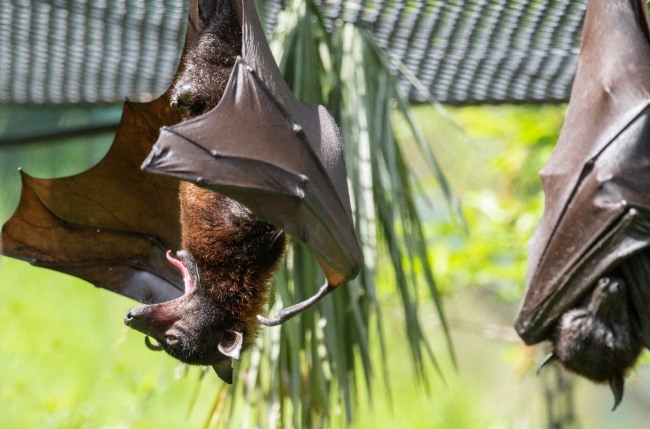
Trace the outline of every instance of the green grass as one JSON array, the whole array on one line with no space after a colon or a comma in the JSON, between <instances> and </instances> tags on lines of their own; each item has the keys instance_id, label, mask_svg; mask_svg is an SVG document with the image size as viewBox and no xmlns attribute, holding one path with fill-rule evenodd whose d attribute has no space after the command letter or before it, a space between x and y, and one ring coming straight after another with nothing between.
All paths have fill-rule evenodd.
<instances>
[{"instance_id":1,"label":"green grass","mask_svg":"<svg viewBox=\"0 0 650 429\"><path fill-rule=\"evenodd\" d=\"M4 257L0 262L0 428L202 428L222 383L211 371L203 378L195 408L188 419L187 412L200 370L192 367L186 377L175 379L176 361L162 353L154 353L145 348L142 335L124 326L122 318L134 301L93 287L82 281ZM371 403L367 402L368 392L361 392L353 429L410 428L489 428L544 428L541 383L532 374L532 366L542 353L535 351L523 365L520 357L528 355L519 343L486 337L481 330L489 323L508 326L515 310L475 291L465 290L446 301L459 363L457 372L442 358L444 381L430 368L429 394L424 385L417 386L403 331L403 315L393 297L387 293L379 298L385 302L392 408L386 399L382 374L377 374ZM641 428L648 396L645 379L648 372L643 368L629 380L625 401L615 413L610 413L612 398L607 388L579 381L577 396L579 416L585 428ZM443 347L443 337L432 308L423 308L424 325L434 347ZM344 415L335 409L332 415L334 427L344 427ZM378 350L373 350L373 357L378 358Z\"/></svg>"},{"instance_id":2,"label":"green grass","mask_svg":"<svg viewBox=\"0 0 650 429\"><path fill-rule=\"evenodd\" d=\"M0 267L0 408L0 428L119 428L200 427L205 417L205 411L194 412L190 419L186 419L188 404L200 370L194 368L187 377L176 380L173 375L177 362L162 353L154 353L145 348L142 335L126 327L121 320L134 302L66 275L32 267L23 262L3 257ZM208 394L200 396L197 407L204 410L220 382L207 376L201 389Z\"/></svg>"}]
</instances>

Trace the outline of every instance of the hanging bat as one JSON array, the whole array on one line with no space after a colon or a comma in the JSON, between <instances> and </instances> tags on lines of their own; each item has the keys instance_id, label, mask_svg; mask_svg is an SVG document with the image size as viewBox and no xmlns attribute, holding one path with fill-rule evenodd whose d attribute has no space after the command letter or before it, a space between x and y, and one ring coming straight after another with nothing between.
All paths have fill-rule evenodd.
<instances>
[{"instance_id":1,"label":"hanging bat","mask_svg":"<svg viewBox=\"0 0 650 429\"><path fill-rule=\"evenodd\" d=\"M529 244L529 262L526 289L515 323L516 330L528 345L551 339L554 349L541 366L557 360L570 370L597 382L609 382L615 397L614 410L622 400L625 374L634 364L643 347L650 347L650 81L650 33L646 3L641 0L589 0L583 30L583 40L566 120L553 154L540 174L546 198L544 214Z\"/></svg>"},{"instance_id":2,"label":"hanging bat","mask_svg":"<svg viewBox=\"0 0 650 429\"><path fill-rule=\"evenodd\" d=\"M335 123L323 107L298 102L287 87L273 59L251 0L200 1L191 3L188 33L182 63L170 89L159 99L143 104L127 102L114 144L100 164L80 175L54 180L35 179L23 174L23 190L17 211L2 229L3 253L83 278L90 282L146 303L129 311L124 323L156 339L156 345L145 337L148 347L166 352L184 362L212 366L223 380L232 382L231 359L239 359L243 351L254 342L261 323L276 325L297 314L358 273L362 258L352 221L341 143ZM327 281L316 296L282 311L272 319L262 317L269 295L269 280L276 271L286 246L284 231L309 248L323 267ZM144 160L143 169L161 174L150 174L138 168ZM167 176L185 180L181 185Z\"/></svg>"}]
</instances>

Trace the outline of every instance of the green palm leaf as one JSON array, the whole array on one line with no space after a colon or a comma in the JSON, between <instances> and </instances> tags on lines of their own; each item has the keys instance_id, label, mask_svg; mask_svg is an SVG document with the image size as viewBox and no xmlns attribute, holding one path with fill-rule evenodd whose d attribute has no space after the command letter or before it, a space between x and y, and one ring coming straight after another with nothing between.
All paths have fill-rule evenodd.
<instances>
[{"instance_id":1,"label":"green palm leaf","mask_svg":"<svg viewBox=\"0 0 650 429\"><path fill-rule=\"evenodd\" d=\"M437 309L453 357L441 299L434 281L426 243L414 198L416 184L394 135L392 119L395 109L406 118L423 157L434 174L453 213L460 214L457 201L410 110L410 106L389 66L391 59L374 41L371 34L351 24L338 25L328 34L317 6L310 0L295 0L279 16L271 46L285 79L299 100L326 105L339 124L346 151L346 161L355 223L366 262L358 277L324 299L313 309L279 327L265 328L257 347L241 365L237 382L224 393L219 391L205 427L280 427L289 423L294 427L321 427L336 416L331 411L343 409L347 423L351 422L360 380L370 394L374 371L371 355L371 338L377 338L381 352L380 369L388 381L385 359L387 343L383 335L381 311L377 299L375 280L377 259L386 256L393 267L396 289L404 309L407 339L417 380L425 381L425 360L429 358L440 371L419 319L419 284L424 283ZM276 308L304 299L316 292L324 278L317 263L307 251L298 245L293 245L282 272L276 277ZM401 345L391 342L390 347Z\"/></svg>"}]
</instances>

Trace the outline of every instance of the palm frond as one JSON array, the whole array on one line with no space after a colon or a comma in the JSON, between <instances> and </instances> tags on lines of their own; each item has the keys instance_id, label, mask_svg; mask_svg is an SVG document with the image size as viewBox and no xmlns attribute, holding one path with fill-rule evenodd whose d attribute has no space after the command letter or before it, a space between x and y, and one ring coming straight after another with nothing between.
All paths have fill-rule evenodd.
<instances>
[{"instance_id":1,"label":"palm frond","mask_svg":"<svg viewBox=\"0 0 650 429\"><path fill-rule=\"evenodd\" d=\"M213 427L250 427L273 428L288 425L299 428L322 427L342 409L347 423L352 421L354 404L361 387L370 394L375 372L371 338L379 340L381 370L387 383L386 348L396 344L385 340L375 281L380 248L393 266L396 289L404 309L407 342L418 381L426 381L425 360L430 359L442 375L420 322L419 309L420 283L424 283L436 306L453 356L441 299L435 284L421 222L414 197L415 182L394 135L392 117L395 107L408 121L422 154L437 179L450 206L459 214L458 203L417 123L389 65L386 55L367 32L351 24L336 25L332 33L327 32L318 9L312 0L295 0L279 15L271 47L285 79L299 100L326 105L339 124L346 151L346 162L354 219L366 262L358 277L324 299L313 309L278 327L264 329L255 350L242 362L237 382L225 394L218 392L213 412L207 423ZM276 289L275 308L299 301L313 294L324 279L316 260L301 246L293 245L282 270L275 280Z\"/></svg>"}]
</instances>

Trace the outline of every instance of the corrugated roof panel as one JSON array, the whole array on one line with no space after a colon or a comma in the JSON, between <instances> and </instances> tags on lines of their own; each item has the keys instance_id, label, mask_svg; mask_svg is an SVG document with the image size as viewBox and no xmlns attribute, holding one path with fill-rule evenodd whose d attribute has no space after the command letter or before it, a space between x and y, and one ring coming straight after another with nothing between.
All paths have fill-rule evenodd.
<instances>
[{"instance_id":1,"label":"corrugated roof panel","mask_svg":"<svg viewBox=\"0 0 650 429\"><path fill-rule=\"evenodd\" d=\"M513 102L559 102L567 100L576 66L586 0L324 0L319 3L329 29L339 19L360 24L375 34L378 43L416 75L440 102L457 104ZM184 40L187 6L185 0L0 0L0 103L65 104L104 103L122 102L126 96L135 100L146 100L161 94L169 85L177 66ZM287 0L264 0L263 5L266 30L271 31L277 21L277 15L287 4ZM399 80L414 101L426 101L426 97L414 88L405 77Z\"/></svg>"}]
</instances>

